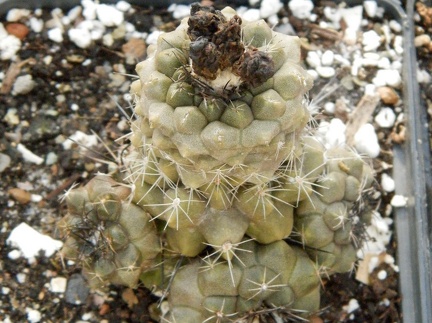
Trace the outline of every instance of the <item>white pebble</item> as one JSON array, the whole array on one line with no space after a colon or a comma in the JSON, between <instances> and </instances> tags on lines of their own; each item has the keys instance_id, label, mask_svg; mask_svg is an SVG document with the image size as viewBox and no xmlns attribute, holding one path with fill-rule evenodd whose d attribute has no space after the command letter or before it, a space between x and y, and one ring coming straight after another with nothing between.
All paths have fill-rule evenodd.
<instances>
[{"instance_id":1,"label":"white pebble","mask_svg":"<svg viewBox=\"0 0 432 323\"><path fill-rule=\"evenodd\" d=\"M48 38L53 41L59 43L63 42L63 34L62 30L58 27L56 27L49 30L48 29L47 35L48 33Z\"/></svg>"},{"instance_id":2,"label":"white pebble","mask_svg":"<svg viewBox=\"0 0 432 323\"><path fill-rule=\"evenodd\" d=\"M31 11L26 9L10 9L7 13L6 20L9 22L16 22L23 18L27 18L30 15Z\"/></svg>"},{"instance_id":3,"label":"white pebble","mask_svg":"<svg viewBox=\"0 0 432 323\"><path fill-rule=\"evenodd\" d=\"M80 131L77 131L62 143L64 149L67 150L71 149L74 143L78 143L81 147L84 150L96 145L98 142L97 136L95 135L88 135Z\"/></svg>"},{"instance_id":4,"label":"white pebble","mask_svg":"<svg viewBox=\"0 0 432 323\"><path fill-rule=\"evenodd\" d=\"M173 17L176 19L181 19L189 16L190 14L190 6L181 4L177 4L173 3L168 8L168 12L172 12Z\"/></svg>"},{"instance_id":5,"label":"white pebble","mask_svg":"<svg viewBox=\"0 0 432 323\"><path fill-rule=\"evenodd\" d=\"M400 87L402 83L402 79L400 74L397 70L393 69L381 69L377 71L376 75L373 79L372 82L378 87L387 85L396 88Z\"/></svg>"},{"instance_id":6,"label":"white pebble","mask_svg":"<svg viewBox=\"0 0 432 323\"><path fill-rule=\"evenodd\" d=\"M414 38L414 46L417 47L421 47L427 45L431 42L431 37L427 34L421 34L423 35L419 35Z\"/></svg>"},{"instance_id":7,"label":"white pebble","mask_svg":"<svg viewBox=\"0 0 432 323\"><path fill-rule=\"evenodd\" d=\"M372 124L368 123L362 125L359 129L354 136L354 145L358 152L363 153L372 158L374 158L378 156L380 152L380 148L375 130Z\"/></svg>"},{"instance_id":8,"label":"white pebble","mask_svg":"<svg viewBox=\"0 0 432 323\"><path fill-rule=\"evenodd\" d=\"M306 58L306 62L308 63L310 67L315 68L321 65L321 60L319 55L318 52L314 51L309 51Z\"/></svg>"},{"instance_id":9,"label":"white pebble","mask_svg":"<svg viewBox=\"0 0 432 323\"><path fill-rule=\"evenodd\" d=\"M331 120L329 125L325 134L324 141L325 139L324 145L328 148L343 146L346 142L346 138L345 134L346 126L340 119L336 118L335 118Z\"/></svg>"},{"instance_id":10,"label":"white pebble","mask_svg":"<svg viewBox=\"0 0 432 323\"><path fill-rule=\"evenodd\" d=\"M38 156L26 148L23 144L19 143L17 146L17 149L21 154L24 160L35 164L40 165L44 162L44 159L42 157Z\"/></svg>"},{"instance_id":11,"label":"white pebble","mask_svg":"<svg viewBox=\"0 0 432 323\"><path fill-rule=\"evenodd\" d=\"M37 310L29 308L26 308L27 316L28 321L32 323L35 323L40 322L41 318L42 318L42 314Z\"/></svg>"},{"instance_id":12,"label":"white pebble","mask_svg":"<svg viewBox=\"0 0 432 323\"><path fill-rule=\"evenodd\" d=\"M19 124L20 122L20 120L18 114L17 115L18 110L15 108L9 108L3 119L3 120L11 126L15 126Z\"/></svg>"},{"instance_id":13,"label":"white pebble","mask_svg":"<svg viewBox=\"0 0 432 323\"><path fill-rule=\"evenodd\" d=\"M131 4L125 1L121 0L122 1L118 1L115 6L116 6L117 9L123 12L127 12L131 7Z\"/></svg>"},{"instance_id":14,"label":"white pebble","mask_svg":"<svg viewBox=\"0 0 432 323\"><path fill-rule=\"evenodd\" d=\"M316 69L316 70L321 77L325 78L329 78L335 75L335 73L336 73L334 68L329 66L318 66Z\"/></svg>"},{"instance_id":15,"label":"white pebble","mask_svg":"<svg viewBox=\"0 0 432 323\"><path fill-rule=\"evenodd\" d=\"M364 51L373 51L377 49L381 44L381 37L373 30L368 31L363 33L363 38L362 42Z\"/></svg>"},{"instance_id":16,"label":"white pebble","mask_svg":"<svg viewBox=\"0 0 432 323\"><path fill-rule=\"evenodd\" d=\"M260 19L261 18L260 14L260 10L258 9L253 8L246 10L240 17L246 21L256 21Z\"/></svg>"},{"instance_id":17,"label":"white pebble","mask_svg":"<svg viewBox=\"0 0 432 323\"><path fill-rule=\"evenodd\" d=\"M13 35L8 35L4 37L0 37L1 38L0 45L0 59L3 60L8 60L14 58L17 52L20 50L21 46L21 42L19 38L18 38ZM4 28L2 24L0 22L0 32Z\"/></svg>"},{"instance_id":18,"label":"white pebble","mask_svg":"<svg viewBox=\"0 0 432 323\"><path fill-rule=\"evenodd\" d=\"M306 71L308 72L307 73L311 76L313 80L317 80L319 77L318 72L317 74L316 70L310 69Z\"/></svg>"},{"instance_id":19,"label":"white pebble","mask_svg":"<svg viewBox=\"0 0 432 323\"><path fill-rule=\"evenodd\" d=\"M68 35L71 41L77 46L81 48L87 48L91 45L92 41L92 37L91 34L89 30L84 28L72 28L68 30Z\"/></svg>"},{"instance_id":20,"label":"white pebble","mask_svg":"<svg viewBox=\"0 0 432 323\"><path fill-rule=\"evenodd\" d=\"M45 164L47 165L51 165L55 164L58 160L58 156L57 154L53 152L49 152L46 157L46 159Z\"/></svg>"},{"instance_id":21,"label":"white pebble","mask_svg":"<svg viewBox=\"0 0 432 323\"><path fill-rule=\"evenodd\" d=\"M386 279L387 275L387 272L384 270L382 270L378 272L377 277L378 279L382 280Z\"/></svg>"},{"instance_id":22,"label":"white pebble","mask_svg":"<svg viewBox=\"0 0 432 323\"><path fill-rule=\"evenodd\" d=\"M334 52L330 50L328 50L324 52L321 58L321 61L322 65L327 66L329 66L333 64L334 60Z\"/></svg>"},{"instance_id":23,"label":"white pebble","mask_svg":"<svg viewBox=\"0 0 432 323\"><path fill-rule=\"evenodd\" d=\"M81 3L84 9L82 13L84 17L88 20L95 20L96 18L96 9L98 5L99 4L97 4L91 0L82 0Z\"/></svg>"},{"instance_id":24,"label":"white pebble","mask_svg":"<svg viewBox=\"0 0 432 323\"><path fill-rule=\"evenodd\" d=\"M22 284L26 282L27 278L27 275L24 273L18 273L16 276L16 278L18 282L18 283Z\"/></svg>"},{"instance_id":25,"label":"white pebble","mask_svg":"<svg viewBox=\"0 0 432 323\"><path fill-rule=\"evenodd\" d=\"M157 42L158 37L163 33L163 31L155 30L148 35L146 39L146 43L149 45L152 44L156 44Z\"/></svg>"},{"instance_id":26,"label":"white pebble","mask_svg":"<svg viewBox=\"0 0 432 323\"><path fill-rule=\"evenodd\" d=\"M262 0L260 8L260 17L264 19L274 15L278 13L281 8L283 7L283 3L282 3L278 0ZM307 0L304 2L309 1Z\"/></svg>"},{"instance_id":27,"label":"white pebble","mask_svg":"<svg viewBox=\"0 0 432 323\"><path fill-rule=\"evenodd\" d=\"M33 202L37 203L41 201L42 201L43 197L41 195L37 194L31 194L30 199Z\"/></svg>"},{"instance_id":28,"label":"white pebble","mask_svg":"<svg viewBox=\"0 0 432 323\"><path fill-rule=\"evenodd\" d=\"M21 252L18 250L15 249L11 251L8 254L8 258L12 260L15 260L20 258L21 256Z\"/></svg>"},{"instance_id":29,"label":"white pebble","mask_svg":"<svg viewBox=\"0 0 432 323\"><path fill-rule=\"evenodd\" d=\"M324 14L327 19L331 21L333 26L335 29L339 29L340 27L340 23L339 23L342 18L342 11L338 8L333 8L325 6L323 12Z\"/></svg>"},{"instance_id":30,"label":"white pebble","mask_svg":"<svg viewBox=\"0 0 432 323\"><path fill-rule=\"evenodd\" d=\"M2 294L4 295L8 295L10 292L10 288L6 287L2 287Z\"/></svg>"},{"instance_id":31,"label":"white pebble","mask_svg":"<svg viewBox=\"0 0 432 323\"><path fill-rule=\"evenodd\" d=\"M378 67L381 69L390 69L391 65L391 63L389 59L390 58L385 57L381 57L378 62Z\"/></svg>"},{"instance_id":32,"label":"white pebble","mask_svg":"<svg viewBox=\"0 0 432 323\"><path fill-rule=\"evenodd\" d=\"M70 9L67 15L67 16L71 22L75 21L81 14L82 12L82 8L81 6L77 6L71 9Z\"/></svg>"},{"instance_id":33,"label":"white pebble","mask_svg":"<svg viewBox=\"0 0 432 323\"><path fill-rule=\"evenodd\" d=\"M39 33L43 30L44 24L43 20L35 17L31 17L29 21L30 25L30 29L31 28L33 32L38 33Z\"/></svg>"},{"instance_id":34,"label":"white pebble","mask_svg":"<svg viewBox=\"0 0 432 323\"><path fill-rule=\"evenodd\" d=\"M49 288L51 292L58 293L64 293L66 290L67 283L67 279L63 277L55 277L50 280L50 286Z\"/></svg>"},{"instance_id":35,"label":"white pebble","mask_svg":"<svg viewBox=\"0 0 432 323\"><path fill-rule=\"evenodd\" d=\"M405 207L407 204L407 198L405 196L401 195L394 195L392 199L390 204L394 207Z\"/></svg>"},{"instance_id":36,"label":"white pebble","mask_svg":"<svg viewBox=\"0 0 432 323\"><path fill-rule=\"evenodd\" d=\"M368 16L372 18L376 16L377 10L377 4L375 0L367 0L363 2L363 4L364 8Z\"/></svg>"},{"instance_id":37,"label":"white pebble","mask_svg":"<svg viewBox=\"0 0 432 323\"><path fill-rule=\"evenodd\" d=\"M36 84L37 83L33 80L32 75L27 74L17 77L16 79L13 86L12 93L14 95L19 95L26 94L33 90Z\"/></svg>"},{"instance_id":38,"label":"white pebble","mask_svg":"<svg viewBox=\"0 0 432 323\"><path fill-rule=\"evenodd\" d=\"M13 229L8 238L6 242L13 247L19 249L24 257L28 259L29 263L33 263L36 256L38 256L40 251L43 250L46 257L50 257L58 250L63 246L63 242L55 240L48 236L40 233L25 223L23 222Z\"/></svg>"},{"instance_id":39,"label":"white pebble","mask_svg":"<svg viewBox=\"0 0 432 323\"><path fill-rule=\"evenodd\" d=\"M395 184L394 180L390 176L385 173L384 172L381 176L381 186L385 192L393 192L395 188Z\"/></svg>"},{"instance_id":40,"label":"white pebble","mask_svg":"<svg viewBox=\"0 0 432 323\"><path fill-rule=\"evenodd\" d=\"M397 33L402 31L402 27L400 23L399 22L395 20L391 20L389 23L389 27L395 32L397 32Z\"/></svg>"},{"instance_id":41,"label":"white pebble","mask_svg":"<svg viewBox=\"0 0 432 323\"><path fill-rule=\"evenodd\" d=\"M364 92L365 95L375 96L377 94L376 87L374 84L370 84L370 83L366 85L364 89L365 89Z\"/></svg>"},{"instance_id":42,"label":"white pebble","mask_svg":"<svg viewBox=\"0 0 432 323\"><path fill-rule=\"evenodd\" d=\"M313 1L309 0L291 0L288 4L289 8L294 16L300 19L305 19L309 18L314 7Z\"/></svg>"},{"instance_id":43,"label":"white pebble","mask_svg":"<svg viewBox=\"0 0 432 323\"><path fill-rule=\"evenodd\" d=\"M355 299L350 299L348 305L343 306L343 310L347 312L347 313L351 313L358 309L359 309L359 304L357 300Z\"/></svg>"},{"instance_id":44,"label":"white pebble","mask_svg":"<svg viewBox=\"0 0 432 323\"><path fill-rule=\"evenodd\" d=\"M432 79L431 75L425 70L423 70L417 69L417 82L422 83L430 83Z\"/></svg>"},{"instance_id":45,"label":"white pebble","mask_svg":"<svg viewBox=\"0 0 432 323\"><path fill-rule=\"evenodd\" d=\"M374 120L380 127L385 128L389 128L393 127L394 124L396 119L396 116L394 112L391 108L385 107L379 111Z\"/></svg>"},{"instance_id":46,"label":"white pebble","mask_svg":"<svg viewBox=\"0 0 432 323\"><path fill-rule=\"evenodd\" d=\"M108 27L118 26L123 23L124 19L124 15L122 11L119 10L113 6L104 4L99 4L96 9L96 13L98 20Z\"/></svg>"},{"instance_id":47,"label":"white pebble","mask_svg":"<svg viewBox=\"0 0 432 323\"><path fill-rule=\"evenodd\" d=\"M363 12L363 8L360 4L360 6L356 6L351 8L344 8L342 11L342 16L348 28L356 33L360 28L361 26Z\"/></svg>"},{"instance_id":48,"label":"white pebble","mask_svg":"<svg viewBox=\"0 0 432 323\"><path fill-rule=\"evenodd\" d=\"M335 110L335 104L332 102L327 102L326 104L325 102L324 109L325 111L330 114L334 114Z\"/></svg>"}]
</instances>

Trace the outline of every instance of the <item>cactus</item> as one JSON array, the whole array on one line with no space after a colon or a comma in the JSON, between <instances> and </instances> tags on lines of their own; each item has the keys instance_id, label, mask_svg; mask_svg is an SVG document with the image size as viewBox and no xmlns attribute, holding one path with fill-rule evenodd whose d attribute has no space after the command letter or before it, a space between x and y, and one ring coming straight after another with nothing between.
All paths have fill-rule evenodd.
<instances>
[{"instance_id":1,"label":"cactus","mask_svg":"<svg viewBox=\"0 0 432 323\"><path fill-rule=\"evenodd\" d=\"M135 118L131 123L131 149L126 157L124 171L114 176L98 175L83 187L70 190L65 196L69 212L58 225L66 240L61 255L79 262L90 282L95 287L109 283L136 286L140 281L150 288L159 285L169 289L169 312L164 319L176 322L221 322L242 318L263 308L291 311L305 317L318 310L320 301L320 274L350 271L355 263L357 246L353 238L357 224L351 212L364 191L373 185L372 169L355 153L345 148L326 149L306 127L310 118L305 95L312 85L311 79L300 65L300 43L298 38L274 32L264 21L244 22L230 7L220 11L194 4L189 19L184 19L176 30L160 36L156 45L148 47L149 57L135 67L140 78L132 84L131 91L136 97ZM171 282L162 278L174 274Z\"/></svg>"}]
</instances>

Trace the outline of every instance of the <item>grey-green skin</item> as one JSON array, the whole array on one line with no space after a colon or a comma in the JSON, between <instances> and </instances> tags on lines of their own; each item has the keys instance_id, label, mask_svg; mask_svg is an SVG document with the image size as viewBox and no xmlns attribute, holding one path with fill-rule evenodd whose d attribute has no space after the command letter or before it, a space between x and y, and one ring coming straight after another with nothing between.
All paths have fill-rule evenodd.
<instances>
[{"instance_id":1,"label":"grey-green skin","mask_svg":"<svg viewBox=\"0 0 432 323\"><path fill-rule=\"evenodd\" d=\"M149 49L149 58L138 64L136 69L140 79L133 84L132 91L136 96L135 112L137 119L133 125L132 143L147 156L149 150L158 157L175 163L179 177L186 186L197 188L212 182L215 170L222 170L225 176L255 183L260 182L263 177L271 178L292 148L293 143L308 122L309 116L304 95L312 86L312 79L300 65L300 38L273 32L264 21L254 22L243 22L242 27L244 44L253 46L266 53L274 60L275 74L263 84L253 88L240 89L241 80L229 70L220 71L217 80L207 80L196 76L198 81L212 87L215 95L210 96L194 83L188 83L188 75L193 73L189 65L188 52L190 42L187 32L187 20L183 20L180 26L174 31L160 35L156 47ZM236 98L223 99L223 87L227 84L240 87ZM236 13L231 9L227 8L222 11L228 18Z\"/></svg>"},{"instance_id":2,"label":"grey-green skin","mask_svg":"<svg viewBox=\"0 0 432 323\"><path fill-rule=\"evenodd\" d=\"M301 201L295 211L294 230L298 233L298 238L304 245L310 257L316 261L325 274L330 274L336 272L342 273L352 270L355 262L358 247L354 230L356 225L353 221L359 221L349 211L353 209L354 203L360 202L363 192L370 188L374 180L372 168L357 154L344 148L333 148L325 152L325 165L323 175L315 183L316 189L308 198Z\"/></svg>"},{"instance_id":3,"label":"grey-green skin","mask_svg":"<svg viewBox=\"0 0 432 323\"><path fill-rule=\"evenodd\" d=\"M244 317L263 307L281 307L292 312L301 315L317 311L320 303L320 283L315 266L304 251L297 247L292 247L282 240L266 245L262 245L252 241L243 241L235 252L236 256L232 262L219 261L212 257L207 257L200 261L196 260L180 269L176 274L171 286L169 300L170 310L165 319L170 322L184 323L189 322L229 322Z\"/></svg>"},{"instance_id":4,"label":"grey-green skin","mask_svg":"<svg viewBox=\"0 0 432 323\"><path fill-rule=\"evenodd\" d=\"M86 186L69 191L65 197L68 208L68 213L58 224L61 234L67 238L61 251L61 256L79 262L90 285L96 287L110 283L119 284L134 287L138 284L140 274L154 265L153 260L160 252L160 239L154 223L148 213L138 206L127 202L130 194L130 190L116 182L108 176L96 176Z\"/></svg>"}]
</instances>

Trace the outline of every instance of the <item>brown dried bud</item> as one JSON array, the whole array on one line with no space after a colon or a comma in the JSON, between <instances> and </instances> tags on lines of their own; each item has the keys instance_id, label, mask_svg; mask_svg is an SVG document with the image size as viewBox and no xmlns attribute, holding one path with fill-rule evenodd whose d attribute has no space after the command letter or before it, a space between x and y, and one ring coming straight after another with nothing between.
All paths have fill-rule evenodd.
<instances>
[{"instance_id":1,"label":"brown dried bud","mask_svg":"<svg viewBox=\"0 0 432 323\"><path fill-rule=\"evenodd\" d=\"M264 52L256 50L252 50L244 53L243 59L238 69L238 73L244 82L250 86L255 87L260 85L265 82L274 75L275 71L274 67L274 63L272 59L269 55Z\"/></svg>"}]
</instances>

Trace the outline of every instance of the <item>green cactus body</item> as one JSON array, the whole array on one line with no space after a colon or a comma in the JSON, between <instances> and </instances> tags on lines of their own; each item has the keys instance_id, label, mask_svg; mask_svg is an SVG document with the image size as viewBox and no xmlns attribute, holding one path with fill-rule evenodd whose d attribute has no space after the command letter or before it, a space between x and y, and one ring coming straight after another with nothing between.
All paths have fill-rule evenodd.
<instances>
[{"instance_id":1,"label":"green cactus body","mask_svg":"<svg viewBox=\"0 0 432 323\"><path fill-rule=\"evenodd\" d=\"M182 267L177 274L171 287L169 300L171 312L167 314L167 319L177 322L189 322L191 317L189 311L203 320L216 321L218 317L228 321L246 317L248 312L256 310L262 306L282 306L289 309L302 311L306 307L310 313L319 309L319 280L314 264L302 249L295 247L291 247L283 241L262 245L248 240L236 254L236 259L229 265L225 262L220 262L211 257Z\"/></svg>"},{"instance_id":2,"label":"green cactus body","mask_svg":"<svg viewBox=\"0 0 432 323\"><path fill-rule=\"evenodd\" d=\"M152 261L160 251L160 239L157 234L155 224L150 222L151 218L143 209L133 204L125 202L131 191L107 176L99 176L94 178L84 187L70 191L66 197L69 213L58 224L62 234L66 237L65 246L62 250L62 255L66 258L80 261L83 267L84 272L92 286L99 286L109 282L133 287L137 285L141 273L152 266Z\"/></svg>"},{"instance_id":3,"label":"green cactus body","mask_svg":"<svg viewBox=\"0 0 432 323\"><path fill-rule=\"evenodd\" d=\"M131 92L136 96L135 119L131 124L131 150L125 158L125 168L116 181L107 176L98 176L83 187L72 190L65 195L69 213L58 224L66 240L61 254L80 263L93 287L109 282L133 287L140 281L150 288L169 288L169 314L163 319L174 322L226 322L244 317L262 308L283 308L305 317L319 309L319 277L322 268L326 273L349 271L357 257L352 232L357 226L350 211L361 197L362 191L372 186L373 170L354 153L344 148L326 150L316 138L304 129L310 117L306 105L305 95L312 85L311 79L300 65L300 42L298 38L274 32L264 21L243 22L230 7L219 11L194 4L189 19L185 19L175 31L162 34L155 45L149 47L147 59L137 65L138 80L131 85ZM169 284L165 278L172 275L174 270L175 275Z\"/></svg>"}]
</instances>

